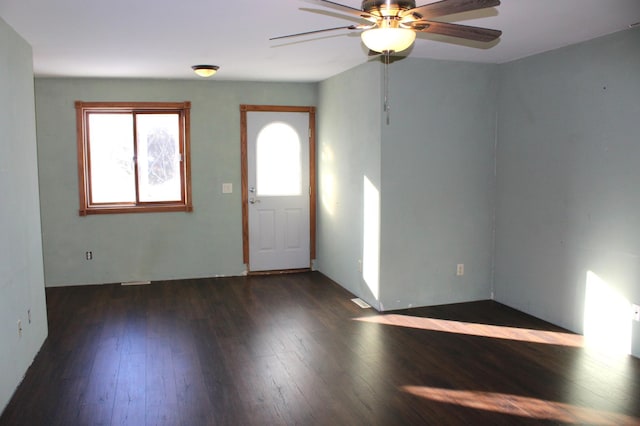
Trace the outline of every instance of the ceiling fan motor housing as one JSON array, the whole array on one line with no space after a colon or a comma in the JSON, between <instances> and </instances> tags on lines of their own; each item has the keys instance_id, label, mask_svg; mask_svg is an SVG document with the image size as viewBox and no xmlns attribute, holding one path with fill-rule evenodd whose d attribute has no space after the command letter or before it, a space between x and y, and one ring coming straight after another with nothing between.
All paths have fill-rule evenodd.
<instances>
[{"instance_id":1,"label":"ceiling fan motor housing","mask_svg":"<svg viewBox=\"0 0 640 426\"><path fill-rule=\"evenodd\" d=\"M361 8L363 11L380 16L395 16L398 12L415 8L416 4L414 0L363 0Z\"/></svg>"}]
</instances>

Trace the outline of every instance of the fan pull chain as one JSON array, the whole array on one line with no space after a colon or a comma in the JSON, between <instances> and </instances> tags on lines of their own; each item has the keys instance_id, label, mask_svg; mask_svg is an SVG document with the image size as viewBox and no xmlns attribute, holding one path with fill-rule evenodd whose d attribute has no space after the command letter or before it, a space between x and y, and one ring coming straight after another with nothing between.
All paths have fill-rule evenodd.
<instances>
[{"instance_id":1,"label":"fan pull chain","mask_svg":"<svg viewBox=\"0 0 640 426\"><path fill-rule=\"evenodd\" d=\"M389 90L389 74L390 52L386 51L383 56L384 56L384 104L383 108L386 113L386 122L388 126L390 123L390 113Z\"/></svg>"}]
</instances>

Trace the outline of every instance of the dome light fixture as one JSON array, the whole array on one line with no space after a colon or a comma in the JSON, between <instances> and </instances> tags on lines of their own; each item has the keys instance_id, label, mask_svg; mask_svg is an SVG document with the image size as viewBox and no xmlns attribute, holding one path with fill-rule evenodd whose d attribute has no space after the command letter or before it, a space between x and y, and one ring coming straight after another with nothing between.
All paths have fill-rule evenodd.
<instances>
[{"instance_id":1,"label":"dome light fixture","mask_svg":"<svg viewBox=\"0 0 640 426\"><path fill-rule=\"evenodd\" d=\"M411 46L414 42L417 34L412 29L393 27L384 27L370 29L363 32L362 31L361 38L366 47L375 52L383 53L388 52L400 52L405 50Z\"/></svg>"},{"instance_id":2,"label":"dome light fixture","mask_svg":"<svg viewBox=\"0 0 640 426\"><path fill-rule=\"evenodd\" d=\"M203 64L199 65L193 65L192 68L197 75L205 78L213 76L218 71L220 67L215 65L206 65Z\"/></svg>"}]
</instances>

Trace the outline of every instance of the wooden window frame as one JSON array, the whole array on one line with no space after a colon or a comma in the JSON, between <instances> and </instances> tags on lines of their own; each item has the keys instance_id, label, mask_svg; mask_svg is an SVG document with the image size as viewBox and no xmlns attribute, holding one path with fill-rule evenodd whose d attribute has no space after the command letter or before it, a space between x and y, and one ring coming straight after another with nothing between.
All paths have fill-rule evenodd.
<instances>
[{"instance_id":1,"label":"wooden window frame","mask_svg":"<svg viewBox=\"0 0 640 426\"><path fill-rule=\"evenodd\" d=\"M75 101L76 115L76 126L77 138L79 195L80 207L79 212L80 216L99 214L172 212L193 212L191 188L190 143L190 109L191 105L190 101L178 102L91 102ZM138 113L175 113L179 114L180 132L180 143L181 165L180 169L181 183L181 200L168 202L139 202L138 187L138 182L136 178L136 197L138 201L131 203L91 203L91 196L90 155L89 157L90 144L88 131L88 117L90 113L130 113L134 115Z\"/></svg>"}]
</instances>

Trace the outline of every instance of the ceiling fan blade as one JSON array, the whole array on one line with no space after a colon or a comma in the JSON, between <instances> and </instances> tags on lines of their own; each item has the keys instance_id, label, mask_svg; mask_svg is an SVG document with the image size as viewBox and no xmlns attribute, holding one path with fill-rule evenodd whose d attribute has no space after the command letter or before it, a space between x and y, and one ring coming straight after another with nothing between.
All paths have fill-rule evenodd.
<instances>
[{"instance_id":1,"label":"ceiling fan blade","mask_svg":"<svg viewBox=\"0 0 640 426\"><path fill-rule=\"evenodd\" d=\"M335 8L345 13L350 14L354 16L374 22L377 18L377 17L367 12L362 11L361 9L357 9L350 6L345 5L328 0L315 0L320 2L326 6Z\"/></svg>"},{"instance_id":2,"label":"ceiling fan blade","mask_svg":"<svg viewBox=\"0 0 640 426\"><path fill-rule=\"evenodd\" d=\"M370 26L351 25L345 26L323 29L310 31L292 34L280 36L273 37L268 40L275 40L287 38L300 36L313 34L343 29L347 29L351 30L368 28Z\"/></svg>"},{"instance_id":3,"label":"ceiling fan blade","mask_svg":"<svg viewBox=\"0 0 640 426\"><path fill-rule=\"evenodd\" d=\"M500 0L443 0L441 1L417 7L401 13L402 17L412 16L416 19L427 19L459 13L492 7L500 5Z\"/></svg>"},{"instance_id":4,"label":"ceiling fan blade","mask_svg":"<svg viewBox=\"0 0 640 426\"><path fill-rule=\"evenodd\" d=\"M330 11L325 9L303 8L299 8L299 10L331 17L348 20L354 22L362 22L364 18L360 16L346 15L340 12L336 11ZM373 18L369 20L372 23L377 21Z\"/></svg>"},{"instance_id":5,"label":"ceiling fan blade","mask_svg":"<svg viewBox=\"0 0 640 426\"><path fill-rule=\"evenodd\" d=\"M443 22L422 20L424 21L415 21L410 23L410 27L416 31L443 35L476 41L485 42L489 42L499 38L503 31L497 30L463 25Z\"/></svg>"}]
</instances>

